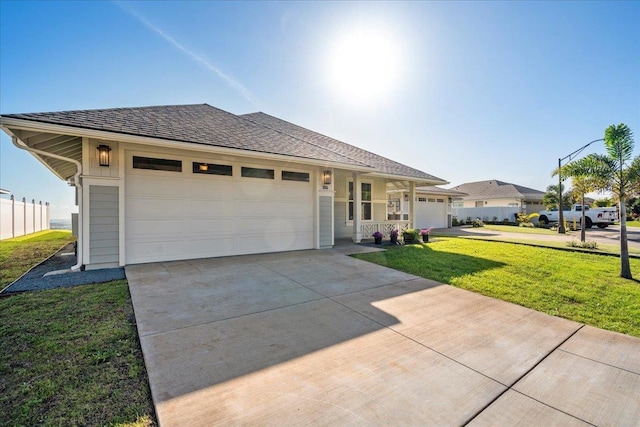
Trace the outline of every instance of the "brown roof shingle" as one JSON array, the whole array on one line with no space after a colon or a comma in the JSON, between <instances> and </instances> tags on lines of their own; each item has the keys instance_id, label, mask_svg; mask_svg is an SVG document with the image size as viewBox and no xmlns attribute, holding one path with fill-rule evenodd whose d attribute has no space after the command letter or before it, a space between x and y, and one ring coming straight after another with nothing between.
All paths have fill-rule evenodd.
<instances>
[{"instance_id":1,"label":"brown roof shingle","mask_svg":"<svg viewBox=\"0 0 640 427\"><path fill-rule=\"evenodd\" d=\"M342 164L347 166L368 167L375 171L387 174L429 180L436 184L447 183L444 180L367 151L292 124L262 113L256 113L238 116L206 104L193 104L124 108L102 109L20 114L6 114L2 117L102 131L168 140L303 158Z\"/></svg>"},{"instance_id":2,"label":"brown roof shingle","mask_svg":"<svg viewBox=\"0 0 640 427\"><path fill-rule=\"evenodd\" d=\"M461 198L465 200L485 199L506 198L514 198L532 200L541 200L545 193L541 191L518 185L493 179L485 181L466 183L450 188L468 194Z\"/></svg>"},{"instance_id":3,"label":"brown roof shingle","mask_svg":"<svg viewBox=\"0 0 640 427\"><path fill-rule=\"evenodd\" d=\"M386 174L425 179L431 181L435 184L446 184L447 181L376 154L299 126L261 112L242 115L241 117L245 118L268 127L282 132L286 134L324 148L354 160L374 167L376 170Z\"/></svg>"}]
</instances>

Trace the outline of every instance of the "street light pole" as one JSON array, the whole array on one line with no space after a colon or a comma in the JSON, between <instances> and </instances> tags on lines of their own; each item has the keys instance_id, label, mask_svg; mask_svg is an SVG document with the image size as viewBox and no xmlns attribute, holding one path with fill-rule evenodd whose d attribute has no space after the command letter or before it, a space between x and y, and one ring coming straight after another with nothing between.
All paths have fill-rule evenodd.
<instances>
[{"instance_id":1,"label":"street light pole","mask_svg":"<svg viewBox=\"0 0 640 427\"><path fill-rule=\"evenodd\" d=\"M558 188L558 201L559 221L558 234L565 234L566 230L564 226L564 219L562 201L562 185L561 168L561 164L562 160L560 157L558 160L558 177L559 181Z\"/></svg>"},{"instance_id":2,"label":"street light pole","mask_svg":"<svg viewBox=\"0 0 640 427\"><path fill-rule=\"evenodd\" d=\"M581 152L589 146L595 142L604 141L604 139L597 139L590 142L566 156L558 159L558 175L559 179L558 192L558 196L559 222L558 233L563 234L567 232L564 226L564 219L562 203L562 182L561 171L562 161L569 159L570 162L573 157ZM582 208L584 211L584 206Z\"/></svg>"}]
</instances>

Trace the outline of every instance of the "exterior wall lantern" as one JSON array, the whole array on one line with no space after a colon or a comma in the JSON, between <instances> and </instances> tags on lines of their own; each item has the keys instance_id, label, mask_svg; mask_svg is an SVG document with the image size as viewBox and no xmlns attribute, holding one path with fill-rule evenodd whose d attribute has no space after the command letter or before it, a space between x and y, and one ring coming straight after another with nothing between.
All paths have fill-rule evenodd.
<instances>
[{"instance_id":1,"label":"exterior wall lantern","mask_svg":"<svg viewBox=\"0 0 640 427\"><path fill-rule=\"evenodd\" d=\"M322 174L322 181L324 185L330 185L331 183L331 177L332 179L331 171L329 170L324 170Z\"/></svg>"},{"instance_id":2,"label":"exterior wall lantern","mask_svg":"<svg viewBox=\"0 0 640 427\"><path fill-rule=\"evenodd\" d=\"M109 167L110 163L110 153L111 149L109 146L105 145L100 145L97 147L98 155L99 165L105 167Z\"/></svg>"}]
</instances>

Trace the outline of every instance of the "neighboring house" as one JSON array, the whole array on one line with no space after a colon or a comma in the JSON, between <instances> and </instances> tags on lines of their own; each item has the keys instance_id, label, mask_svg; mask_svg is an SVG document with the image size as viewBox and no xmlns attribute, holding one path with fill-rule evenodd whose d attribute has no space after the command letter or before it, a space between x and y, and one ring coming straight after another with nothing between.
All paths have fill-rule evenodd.
<instances>
[{"instance_id":1,"label":"neighboring house","mask_svg":"<svg viewBox=\"0 0 640 427\"><path fill-rule=\"evenodd\" d=\"M542 202L545 192L506 182L495 180L481 181L461 184L450 189L466 193L466 195L453 198L453 208L479 208L502 207L510 207L526 213L533 213L544 209Z\"/></svg>"},{"instance_id":2,"label":"neighboring house","mask_svg":"<svg viewBox=\"0 0 640 427\"><path fill-rule=\"evenodd\" d=\"M96 268L150 262L305 249L332 247L336 238L350 238L357 243L379 229L386 233L392 228L413 226L416 209L416 187L448 184L444 180L353 146L262 113L235 115L205 104L1 115L0 125L18 147L29 151L55 174L76 187L79 212L78 267ZM389 220L387 213L388 194L391 190L409 193L408 220Z\"/></svg>"}]
</instances>

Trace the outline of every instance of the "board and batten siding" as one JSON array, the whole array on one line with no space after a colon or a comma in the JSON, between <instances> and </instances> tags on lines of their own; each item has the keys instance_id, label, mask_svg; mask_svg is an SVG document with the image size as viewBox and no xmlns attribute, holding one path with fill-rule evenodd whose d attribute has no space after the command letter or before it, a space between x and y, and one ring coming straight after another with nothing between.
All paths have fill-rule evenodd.
<instances>
[{"instance_id":1,"label":"board and batten siding","mask_svg":"<svg viewBox=\"0 0 640 427\"><path fill-rule=\"evenodd\" d=\"M333 246L333 234L332 219L333 201L331 196L319 196L319 244L320 248L327 248Z\"/></svg>"},{"instance_id":2,"label":"board and batten siding","mask_svg":"<svg viewBox=\"0 0 640 427\"><path fill-rule=\"evenodd\" d=\"M89 206L90 218L89 222L90 226L90 235L89 239L90 255L90 263L93 267L96 263L102 265L107 264L117 266L119 261L119 188L114 186L107 186L91 185L90 188Z\"/></svg>"}]
</instances>

